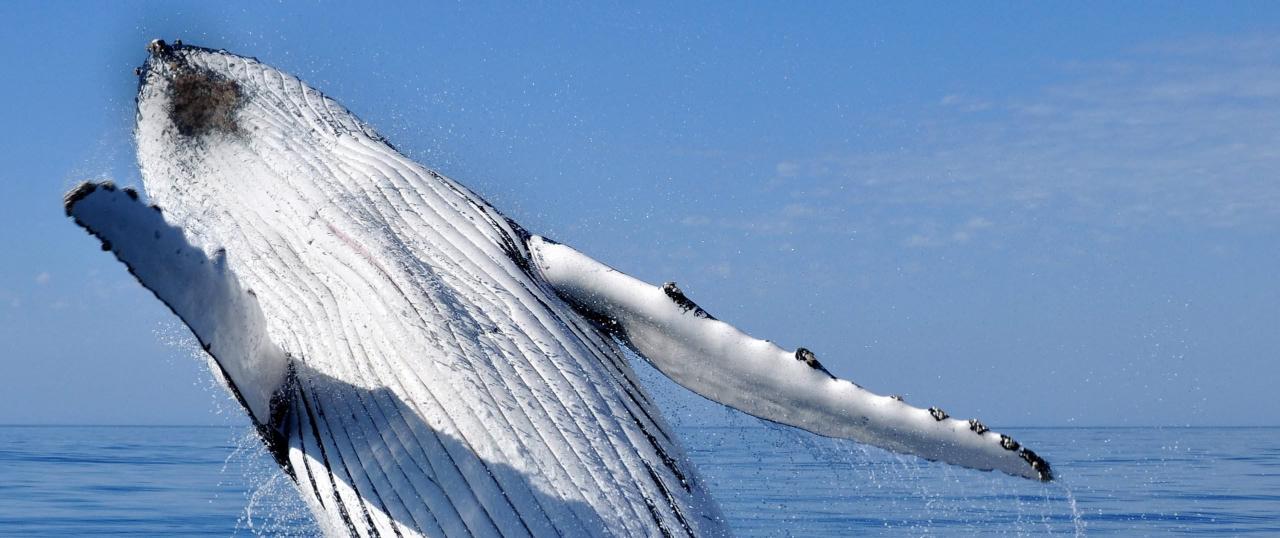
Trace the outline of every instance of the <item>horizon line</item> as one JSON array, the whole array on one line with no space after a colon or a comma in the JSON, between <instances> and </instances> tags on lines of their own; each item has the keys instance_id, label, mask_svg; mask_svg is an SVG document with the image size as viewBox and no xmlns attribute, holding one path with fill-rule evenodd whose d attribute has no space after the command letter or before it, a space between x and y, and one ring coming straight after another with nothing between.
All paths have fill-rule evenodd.
<instances>
[{"instance_id":1,"label":"horizon line","mask_svg":"<svg viewBox=\"0 0 1280 538\"><path fill-rule=\"evenodd\" d=\"M1280 428L1280 424L1270 425L1187 425L1046 425L1028 426L1006 425L1001 429L1165 429L1221 429L1226 428L1249 429L1269 429ZM86 423L0 423L0 428L26 427L37 428L76 427L125 428L252 428L252 424L122 424L104 423L100 424ZM731 428L738 429L762 427L758 425L702 425L695 428ZM783 425L778 428L803 430ZM677 431L683 427L676 426ZM687 425L685 428L694 428Z\"/></svg>"}]
</instances>

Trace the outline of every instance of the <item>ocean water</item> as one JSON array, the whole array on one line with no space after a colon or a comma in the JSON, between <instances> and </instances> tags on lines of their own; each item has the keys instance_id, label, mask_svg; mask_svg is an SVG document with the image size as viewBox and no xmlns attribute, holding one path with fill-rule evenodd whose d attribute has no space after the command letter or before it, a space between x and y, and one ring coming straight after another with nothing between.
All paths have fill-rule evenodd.
<instances>
[{"instance_id":1,"label":"ocean water","mask_svg":"<svg viewBox=\"0 0 1280 538\"><path fill-rule=\"evenodd\" d=\"M1164 535L1169 534L1280 535L1280 428L1005 428L1051 460L1061 480L1050 484L949 467L841 441L815 437L728 412L708 425L678 425L687 448L740 536L955 535ZM248 428L210 427L138 427L0 426L0 534L17 536L146 535L311 535L316 531L295 490L266 457Z\"/></svg>"}]
</instances>

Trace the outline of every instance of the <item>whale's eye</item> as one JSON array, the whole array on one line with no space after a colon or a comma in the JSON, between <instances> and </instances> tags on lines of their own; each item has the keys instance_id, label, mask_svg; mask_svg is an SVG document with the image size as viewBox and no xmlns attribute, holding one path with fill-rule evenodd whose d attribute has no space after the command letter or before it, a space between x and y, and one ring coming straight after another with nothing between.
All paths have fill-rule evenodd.
<instances>
[{"instance_id":1,"label":"whale's eye","mask_svg":"<svg viewBox=\"0 0 1280 538\"><path fill-rule=\"evenodd\" d=\"M173 78L171 88L172 94L170 115L180 134L187 136L199 136L215 130L233 134L239 130L234 118L234 111L239 106L241 98L240 88L234 81L226 79L206 70L186 68L179 69Z\"/></svg>"}]
</instances>

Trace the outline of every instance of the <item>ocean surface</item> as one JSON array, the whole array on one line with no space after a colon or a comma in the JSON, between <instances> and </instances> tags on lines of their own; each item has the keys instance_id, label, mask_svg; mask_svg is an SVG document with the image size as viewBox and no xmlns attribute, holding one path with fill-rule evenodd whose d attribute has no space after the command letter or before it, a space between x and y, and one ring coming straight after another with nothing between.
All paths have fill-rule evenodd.
<instances>
[{"instance_id":1,"label":"ocean surface","mask_svg":"<svg viewBox=\"0 0 1280 538\"><path fill-rule=\"evenodd\" d=\"M713 425L677 425L689 451L740 536L957 535L1164 535L1169 534L1280 535L1280 428L1004 428L1051 460L1061 480L1047 485L1002 475L964 470L864 447L851 442L820 438L726 411ZM0 536L138 535L311 535L317 531L294 489L262 451L247 427L0 426Z\"/></svg>"}]
</instances>

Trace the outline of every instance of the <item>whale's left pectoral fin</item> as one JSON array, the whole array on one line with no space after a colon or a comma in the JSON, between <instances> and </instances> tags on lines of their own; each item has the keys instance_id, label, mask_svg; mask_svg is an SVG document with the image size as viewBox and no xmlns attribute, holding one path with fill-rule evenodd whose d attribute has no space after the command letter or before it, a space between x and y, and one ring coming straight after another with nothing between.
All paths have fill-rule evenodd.
<instances>
[{"instance_id":1,"label":"whale's left pectoral fin","mask_svg":"<svg viewBox=\"0 0 1280 538\"><path fill-rule=\"evenodd\" d=\"M288 357L266 334L264 316L252 292L243 289L225 262L225 252L220 250L211 255L191 244L181 229L166 222L159 208L144 204L136 191L111 184L84 182L68 192L65 198L66 212L76 223L101 240L103 250L111 251L147 289L151 291L190 328L205 350L214 358L225 381L259 426L270 425L272 418L272 400L289 375Z\"/></svg>"},{"instance_id":2,"label":"whale's left pectoral fin","mask_svg":"<svg viewBox=\"0 0 1280 538\"><path fill-rule=\"evenodd\" d=\"M566 246L535 236L529 240L530 251L538 270L561 297L612 332L673 381L709 399L764 419L796 427L825 436L847 438L891 450L981 470L999 470L1010 474L1048 481L1052 476L1048 462L1003 434L993 432L976 420L955 420L937 408L923 409L910 406L897 397L878 395L830 374L809 350L786 351L768 341L756 339L714 318L687 298L673 283L654 287L602 264Z\"/></svg>"}]
</instances>

